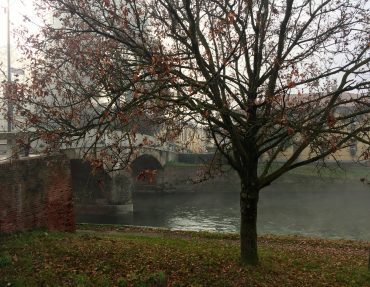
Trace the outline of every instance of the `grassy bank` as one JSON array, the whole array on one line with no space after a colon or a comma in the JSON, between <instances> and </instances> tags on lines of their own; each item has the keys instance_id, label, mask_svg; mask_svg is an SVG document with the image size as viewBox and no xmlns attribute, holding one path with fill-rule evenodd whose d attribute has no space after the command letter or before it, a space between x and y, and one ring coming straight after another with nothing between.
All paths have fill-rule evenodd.
<instances>
[{"instance_id":1,"label":"grassy bank","mask_svg":"<svg viewBox=\"0 0 370 287\"><path fill-rule=\"evenodd\" d=\"M128 228L120 228L113 226L80 226L80 230L74 234L41 231L24 233L0 238L2 246L0 252L0 286L160 286L370 286L370 273L367 269L367 242L322 240L294 237L265 236L260 238L260 249L261 263L257 268L244 267L239 262L238 236L234 234L219 234L188 232L174 232L163 230Z\"/></svg>"},{"instance_id":2,"label":"grassy bank","mask_svg":"<svg viewBox=\"0 0 370 287\"><path fill-rule=\"evenodd\" d=\"M292 170L287 173L284 177L294 176L309 177L313 177L327 179L342 179L360 181L361 179L370 180L370 167L366 165L362 165L357 163L351 163L343 162L339 164L333 163L329 163L325 166L317 166L313 164L306 165ZM187 168L192 167L196 169L202 166L199 164L195 164L179 162L170 162L165 166L169 168L173 167L178 168L184 167ZM276 163L272 165L271 170L274 170L280 167L283 163ZM230 166L226 165L225 164L224 169L226 171L232 170ZM259 172L263 171L264 166L262 163L259 167Z\"/></svg>"},{"instance_id":3,"label":"grassy bank","mask_svg":"<svg viewBox=\"0 0 370 287\"><path fill-rule=\"evenodd\" d=\"M363 178L364 180L370 176L370 168L364 165L347 163L343 163L339 166L334 163L331 163L324 167L321 166L317 167L313 164L303 166L288 172L288 175L306 176L313 177L318 177L336 179L345 179L354 180L358 181Z\"/></svg>"}]
</instances>

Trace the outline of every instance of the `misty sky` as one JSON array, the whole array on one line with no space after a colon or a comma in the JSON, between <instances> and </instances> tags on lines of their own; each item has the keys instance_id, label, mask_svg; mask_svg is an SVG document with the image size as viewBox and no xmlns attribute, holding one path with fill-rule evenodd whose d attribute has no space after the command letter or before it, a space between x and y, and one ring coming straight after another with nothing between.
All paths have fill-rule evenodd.
<instances>
[{"instance_id":1,"label":"misty sky","mask_svg":"<svg viewBox=\"0 0 370 287\"><path fill-rule=\"evenodd\" d=\"M17 28L21 25L23 21L23 17L26 16L32 19L36 19L33 10L33 0L9 0L10 4L10 11L11 33L11 39L12 51L15 47L14 40L13 28ZM7 13L6 15L7 0L0 0L0 58L1 56L0 62L3 62L3 64L6 64L6 55L7 33ZM35 25L28 24L27 26L32 29L32 25L35 29Z\"/></svg>"}]
</instances>

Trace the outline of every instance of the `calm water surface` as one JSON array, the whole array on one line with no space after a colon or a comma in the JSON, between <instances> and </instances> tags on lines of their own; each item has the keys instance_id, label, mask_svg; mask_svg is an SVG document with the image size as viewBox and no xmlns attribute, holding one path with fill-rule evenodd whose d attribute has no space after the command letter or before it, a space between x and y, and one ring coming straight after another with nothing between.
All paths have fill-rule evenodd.
<instances>
[{"instance_id":1,"label":"calm water surface","mask_svg":"<svg viewBox=\"0 0 370 287\"><path fill-rule=\"evenodd\" d=\"M259 204L258 230L260 234L294 234L319 237L370 240L370 187L359 182L308 182L296 184L277 184L262 191ZM133 199L134 203L134 211L133 216L125 217L111 217L107 216L95 217L79 217L78 222L110 223L129 224L144 226L166 227L171 229L192 230L202 230L222 232L237 232L240 224L239 213L239 197L238 190L221 193L186 193L164 194L135 194Z\"/></svg>"}]
</instances>

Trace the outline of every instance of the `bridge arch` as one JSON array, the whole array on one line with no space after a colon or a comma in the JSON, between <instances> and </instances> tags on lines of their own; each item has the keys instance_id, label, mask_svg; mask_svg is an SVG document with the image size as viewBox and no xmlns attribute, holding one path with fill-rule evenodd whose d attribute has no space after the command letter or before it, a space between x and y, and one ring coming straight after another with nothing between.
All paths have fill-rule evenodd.
<instances>
[{"instance_id":1,"label":"bridge arch","mask_svg":"<svg viewBox=\"0 0 370 287\"><path fill-rule=\"evenodd\" d=\"M102 168L93 170L92 166L88 161L76 158L70 160L72 188L75 200L76 214L79 220L84 220L85 216L90 215L127 215L132 214L133 210L132 197L131 199L132 189L132 179L130 174L124 171L120 171L108 172Z\"/></svg>"},{"instance_id":2,"label":"bridge arch","mask_svg":"<svg viewBox=\"0 0 370 287\"><path fill-rule=\"evenodd\" d=\"M137 177L142 171L147 170L163 170L163 166L160 162L155 156L147 154L142 154L134 160L131 164L131 166L132 176Z\"/></svg>"},{"instance_id":3,"label":"bridge arch","mask_svg":"<svg viewBox=\"0 0 370 287\"><path fill-rule=\"evenodd\" d=\"M155 156L148 154L142 154L131 163L131 173L133 180L134 184L133 189L135 191L141 191L152 192L156 191L157 184L161 182L161 175L163 171L163 167L161 163Z\"/></svg>"},{"instance_id":4,"label":"bridge arch","mask_svg":"<svg viewBox=\"0 0 370 287\"><path fill-rule=\"evenodd\" d=\"M112 182L112 178L103 168L94 170L89 162L85 160L77 158L73 158L75 159L70 159L71 177L72 188L75 198L77 202L85 203L108 202L111 196Z\"/></svg>"}]
</instances>

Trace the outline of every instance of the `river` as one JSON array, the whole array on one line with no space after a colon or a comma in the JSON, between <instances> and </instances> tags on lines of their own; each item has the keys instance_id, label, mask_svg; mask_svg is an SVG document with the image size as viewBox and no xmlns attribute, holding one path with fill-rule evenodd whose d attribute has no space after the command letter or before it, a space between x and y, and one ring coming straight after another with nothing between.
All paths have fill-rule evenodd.
<instances>
[{"instance_id":1,"label":"river","mask_svg":"<svg viewBox=\"0 0 370 287\"><path fill-rule=\"evenodd\" d=\"M357 181L342 181L336 182L319 180L315 182L309 181L297 184L288 183L276 184L261 191L258 214L258 234L269 234L300 235L327 238L337 238L364 240L370 241L370 187ZM195 193L153 194L134 194L133 198L134 206L134 212L132 216L113 217L108 216L92 217L81 216L77 218L78 222L121 224L162 227L184 230L200 230L220 232L237 232L240 224L239 213L239 195L237 189L228 192L206 193L199 192Z\"/></svg>"}]
</instances>

